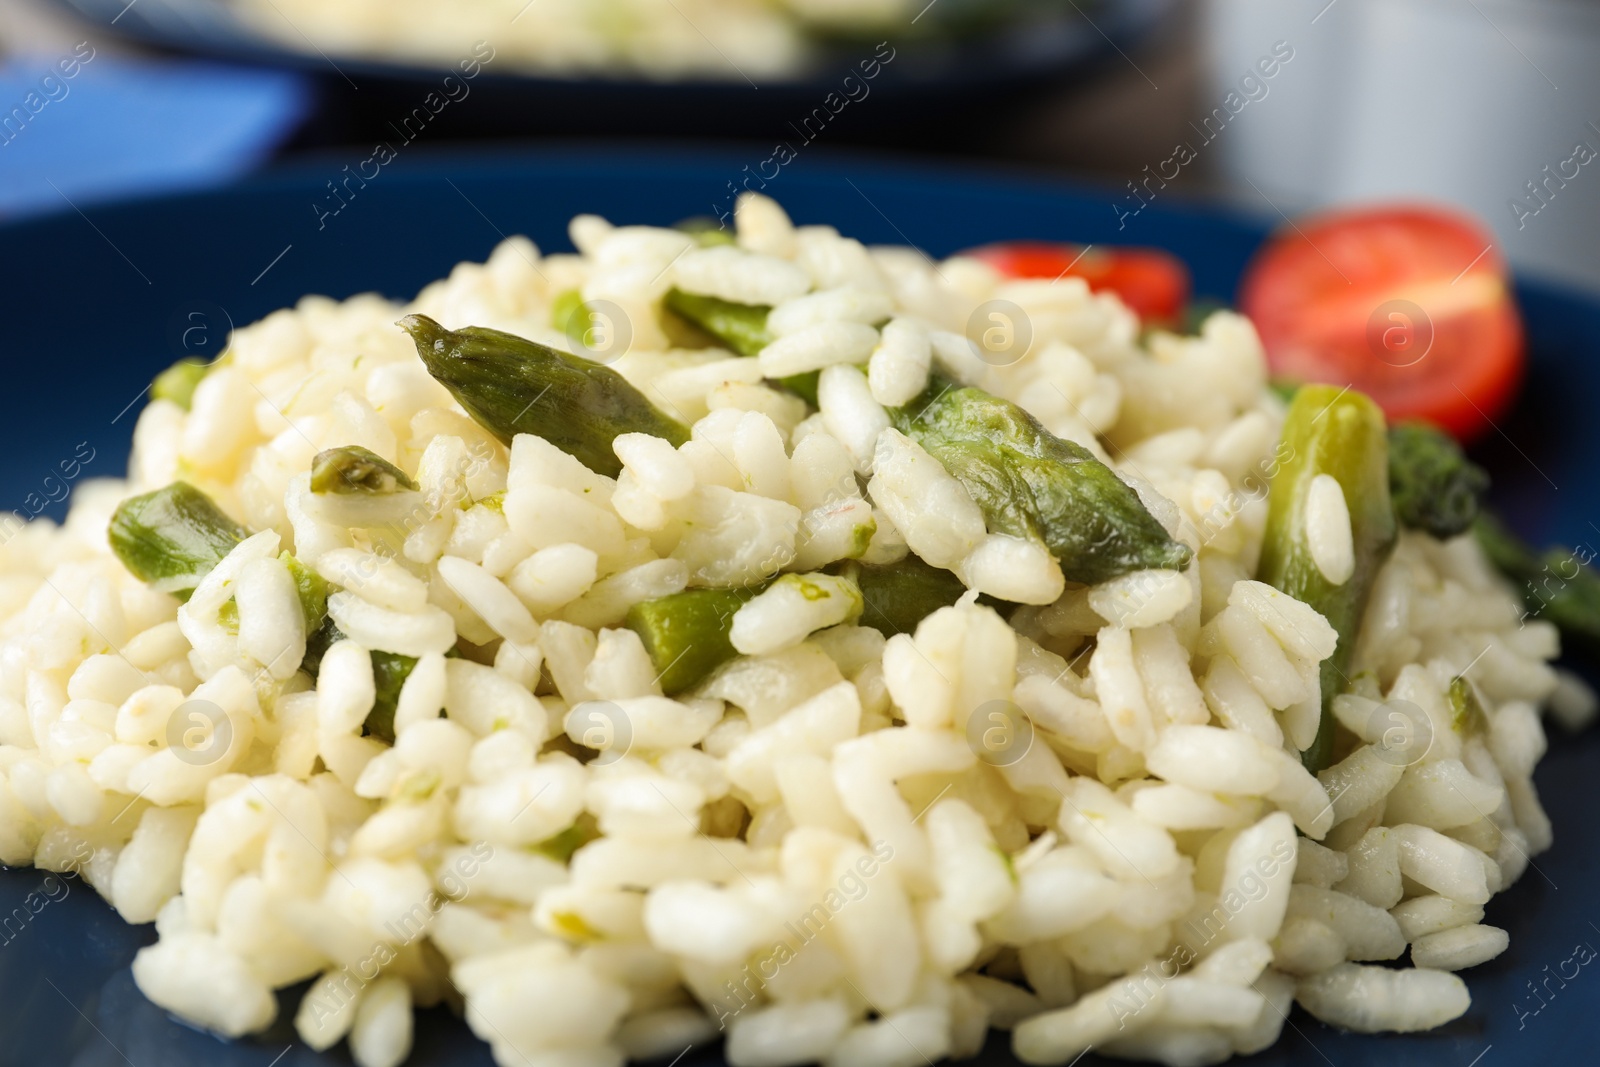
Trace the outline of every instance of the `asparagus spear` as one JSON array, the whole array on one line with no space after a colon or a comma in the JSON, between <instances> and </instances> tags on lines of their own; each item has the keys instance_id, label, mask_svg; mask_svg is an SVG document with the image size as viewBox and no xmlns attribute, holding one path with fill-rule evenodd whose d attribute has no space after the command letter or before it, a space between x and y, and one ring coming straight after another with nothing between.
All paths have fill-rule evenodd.
<instances>
[{"instance_id":1,"label":"asparagus spear","mask_svg":"<svg viewBox=\"0 0 1600 1067\"><path fill-rule=\"evenodd\" d=\"M1334 734L1331 700L1344 690L1356 634L1375 575L1393 547L1397 528L1389 491L1388 447L1383 413L1368 397L1352 390L1308 384L1298 390L1286 416L1280 454L1285 457L1270 481L1267 524L1257 577L1321 612L1340 636L1334 654L1320 665L1322 715L1315 741L1301 756L1306 767L1315 773L1329 764ZM1335 586L1323 576L1310 554L1305 527L1305 502L1314 480L1325 473L1339 481L1349 509L1357 565L1350 579Z\"/></svg>"},{"instance_id":2,"label":"asparagus spear","mask_svg":"<svg viewBox=\"0 0 1600 1067\"><path fill-rule=\"evenodd\" d=\"M1391 491L1397 518L1405 527L1421 529L1439 538L1453 537L1471 529L1495 567L1517 584L1530 617L1546 617L1567 636L1600 647L1600 576L1587 566L1593 556L1592 549L1552 547L1540 554L1519 539L1482 505L1482 497L1490 482L1487 473L1467 459L1454 439L1426 423L1411 422L1394 425L1389 432L1389 466Z\"/></svg>"},{"instance_id":3,"label":"asparagus spear","mask_svg":"<svg viewBox=\"0 0 1600 1067\"><path fill-rule=\"evenodd\" d=\"M1542 617L1556 624L1566 638L1600 648L1600 575L1586 565L1594 558L1592 549L1553 547L1538 553L1520 540L1483 506L1482 498L1490 480L1486 472L1466 458L1454 439L1426 423L1402 423L1389 430L1391 490L1397 517L1403 526L1421 529L1439 538L1450 538L1471 529L1495 567L1517 584L1529 618Z\"/></svg>"},{"instance_id":4,"label":"asparagus spear","mask_svg":"<svg viewBox=\"0 0 1600 1067\"><path fill-rule=\"evenodd\" d=\"M864 603L860 624L880 630L886 637L901 633L913 633L921 620L938 609L954 604L968 589L952 572L928 564L915 555L909 555L896 563L881 565L860 564L852 561L841 568L840 573L853 580L861 591Z\"/></svg>"},{"instance_id":5,"label":"asparagus spear","mask_svg":"<svg viewBox=\"0 0 1600 1067\"><path fill-rule=\"evenodd\" d=\"M108 532L111 548L132 574L143 581L186 601L204 576L250 533L247 529L226 515L206 494L187 482L177 481L164 488L122 501L112 516Z\"/></svg>"},{"instance_id":6,"label":"asparagus spear","mask_svg":"<svg viewBox=\"0 0 1600 1067\"><path fill-rule=\"evenodd\" d=\"M1565 636L1578 639L1592 647L1600 647L1600 576L1589 566L1595 553L1586 546L1570 549L1555 547L1539 553L1512 533L1499 521L1486 513L1478 518L1473 531L1492 563L1518 586L1527 610L1525 617L1542 617L1556 624Z\"/></svg>"},{"instance_id":7,"label":"asparagus spear","mask_svg":"<svg viewBox=\"0 0 1600 1067\"><path fill-rule=\"evenodd\" d=\"M689 293L673 288L665 297L665 307L724 343L736 354L753 357L774 340L766 328L770 307L741 304L706 295Z\"/></svg>"},{"instance_id":8,"label":"asparagus spear","mask_svg":"<svg viewBox=\"0 0 1600 1067\"><path fill-rule=\"evenodd\" d=\"M773 583L743 588L694 589L637 604L630 610L625 624L639 634L658 672L664 691L670 695L695 686L722 664L738 655L730 640L733 616L741 606ZM893 564L867 565L847 560L836 572L856 585L864 602L859 624L877 629L887 636L913 632L922 619L940 608L954 604L968 589L949 571L933 567L912 554Z\"/></svg>"},{"instance_id":9,"label":"asparagus spear","mask_svg":"<svg viewBox=\"0 0 1600 1067\"><path fill-rule=\"evenodd\" d=\"M1192 556L1188 547L1173 540L1143 505L1136 492L1080 444L1055 437L1021 407L972 387L961 387L936 375L920 398L888 412L895 427L918 442L960 482L983 511L991 530L1042 541L1059 560L1065 575L1071 581L1092 584L1142 569L1182 569Z\"/></svg>"},{"instance_id":10,"label":"asparagus spear","mask_svg":"<svg viewBox=\"0 0 1600 1067\"><path fill-rule=\"evenodd\" d=\"M740 304L705 295L687 293L674 288L667 295L664 302L665 307L725 344L729 349L740 355L753 357L774 340L766 326L770 307ZM817 391L820 371L810 371L777 379L778 384L803 399L813 408L818 406Z\"/></svg>"},{"instance_id":11,"label":"asparagus spear","mask_svg":"<svg viewBox=\"0 0 1600 1067\"><path fill-rule=\"evenodd\" d=\"M1469 528L1483 506L1483 497L1489 486L1489 474L1468 459L1454 439L1431 424L1418 420L1408 420L1388 428L1390 493L1397 520L1408 529L1421 529L1442 540L1457 536ZM1294 398L1300 384L1275 381L1268 385L1288 403Z\"/></svg>"},{"instance_id":12,"label":"asparagus spear","mask_svg":"<svg viewBox=\"0 0 1600 1067\"><path fill-rule=\"evenodd\" d=\"M345 527L379 528L399 525L407 516L419 513L424 502L417 483L400 468L362 446L348 445L322 451L314 458L310 480L311 495L306 501L307 510L323 521Z\"/></svg>"},{"instance_id":13,"label":"asparagus spear","mask_svg":"<svg viewBox=\"0 0 1600 1067\"><path fill-rule=\"evenodd\" d=\"M1482 497L1490 482L1486 472L1466 458L1456 441L1442 431L1424 422L1410 421L1391 426L1388 433L1390 490L1397 519L1404 527L1421 529L1441 539L1455 537L1471 527L1481 508Z\"/></svg>"},{"instance_id":14,"label":"asparagus spear","mask_svg":"<svg viewBox=\"0 0 1600 1067\"><path fill-rule=\"evenodd\" d=\"M389 494L400 490L418 491L418 484L401 469L365 447L350 445L321 451L313 460L310 485L312 493L349 495L360 494Z\"/></svg>"},{"instance_id":15,"label":"asparagus spear","mask_svg":"<svg viewBox=\"0 0 1600 1067\"><path fill-rule=\"evenodd\" d=\"M424 364L478 423L507 444L520 432L543 437L596 472L614 478L622 468L611 447L613 439L621 433L640 432L662 437L678 446L689 439L689 429L656 409L643 394L610 368L500 331L475 326L452 332L426 316L411 314L398 322L412 337Z\"/></svg>"},{"instance_id":16,"label":"asparagus spear","mask_svg":"<svg viewBox=\"0 0 1600 1067\"><path fill-rule=\"evenodd\" d=\"M136 577L186 600L198 584L250 531L227 516L207 495L188 483L176 482L166 488L124 501L113 515L108 535L114 551ZM327 613L327 582L287 551L280 556L294 580L309 637L301 667L314 678L326 649L344 637ZM371 652L377 695L375 705L367 720L366 732L392 742L394 713L401 687L417 660L390 652ZM236 609L231 599L221 612L223 624Z\"/></svg>"},{"instance_id":17,"label":"asparagus spear","mask_svg":"<svg viewBox=\"0 0 1600 1067\"><path fill-rule=\"evenodd\" d=\"M733 617L737 610L760 591L760 587L693 589L635 604L628 612L625 625L639 635L658 673L658 679L665 693L674 694L698 684L720 665L738 655L730 640Z\"/></svg>"},{"instance_id":18,"label":"asparagus spear","mask_svg":"<svg viewBox=\"0 0 1600 1067\"><path fill-rule=\"evenodd\" d=\"M202 579L240 542L250 535L250 531L227 516L204 492L181 480L159 490L128 499L115 510L108 529L108 538L115 554L136 577L185 601ZM286 551L279 556L294 580L308 635L316 632L326 616L327 582ZM224 624L235 608L231 600L221 611Z\"/></svg>"}]
</instances>

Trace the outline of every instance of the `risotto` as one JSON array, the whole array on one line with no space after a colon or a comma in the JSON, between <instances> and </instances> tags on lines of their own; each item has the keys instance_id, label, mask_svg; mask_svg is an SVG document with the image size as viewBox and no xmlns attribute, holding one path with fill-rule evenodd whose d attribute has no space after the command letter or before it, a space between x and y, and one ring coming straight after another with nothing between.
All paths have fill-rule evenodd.
<instances>
[{"instance_id":1,"label":"risotto","mask_svg":"<svg viewBox=\"0 0 1600 1067\"><path fill-rule=\"evenodd\" d=\"M591 74L640 75L660 79L700 77L741 82L746 79L795 76L813 59L819 37L869 34L892 27L904 30L920 8L909 0L550 0L250 0L233 0L232 6L244 23L294 49L448 67L485 40L504 63L520 70L555 75Z\"/></svg>"},{"instance_id":2,"label":"risotto","mask_svg":"<svg viewBox=\"0 0 1600 1067\"><path fill-rule=\"evenodd\" d=\"M1484 909L1552 840L1530 776L1545 747L1541 702L1587 717L1593 701L1553 671L1557 632L1524 612L1474 540L1397 528L1387 489L1383 419L1362 396L1305 386L1289 404L1270 388L1251 323L1217 311L1194 337L1154 331L1078 279L1008 281L977 260L863 245L826 226L795 226L774 201L746 195L733 234L572 221L576 254L546 255L518 236L400 306L377 296L308 299L234 332L222 360L166 372L138 421L128 479L82 484L65 524L30 523L0 549L0 862L78 872L129 922L156 925L132 972L151 1001L222 1036L248 1035L272 1024L288 986L296 1031L315 1050L345 1041L361 1067L394 1067L409 1055L414 1008L450 1004L507 1067L617 1067L721 1040L734 1067L904 1067L974 1055L996 1029L1027 1064L1069 1064L1083 1052L1195 1065L1267 1048L1296 1002L1321 1021L1362 1032L1427 1030L1469 1009L1463 971L1507 948Z\"/></svg>"}]
</instances>

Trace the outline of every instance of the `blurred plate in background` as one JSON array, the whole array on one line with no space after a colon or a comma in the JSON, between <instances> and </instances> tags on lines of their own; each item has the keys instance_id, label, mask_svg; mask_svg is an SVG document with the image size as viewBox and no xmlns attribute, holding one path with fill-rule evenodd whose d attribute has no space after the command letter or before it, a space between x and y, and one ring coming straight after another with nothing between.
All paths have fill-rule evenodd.
<instances>
[{"instance_id":1,"label":"blurred plate in background","mask_svg":"<svg viewBox=\"0 0 1600 1067\"><path fill-rule=\"evenodd\" d=\"M471 84L471 103L449 109L449 137L511 134L789 136L832 92L886 41L894 56L858 100L873 99L871 106L847 106L836 114L849 120L830 128L829 139L890 136L896 143L924 142L936 146L951 135L954 118L981 120L983 112L1085 70L1093 61L1133 47L1174 9L1174 0L1065 0L1036 7L1032 15L956 36L931 35L917 27L885 28L857 40L822 41L807 63L790 76L746 78L735 66L706 75L656 81L637 74L553 75L517 65L508 49ZM393 136L394 124L413 111L450 69L319 50L309 38L298 49L255 31L223 0L53 0L54 5L123 40L170 51L305 71L320 82L325 123L349 125L349 141Z\"/></svg>"}]
</instances>

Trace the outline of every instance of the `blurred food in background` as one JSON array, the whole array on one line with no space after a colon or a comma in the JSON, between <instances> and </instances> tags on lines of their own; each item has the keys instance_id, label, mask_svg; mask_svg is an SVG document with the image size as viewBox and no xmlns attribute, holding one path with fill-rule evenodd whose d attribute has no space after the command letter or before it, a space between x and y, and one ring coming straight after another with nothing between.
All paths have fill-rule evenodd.
<instances>
[{"instance_id":1,"label":"blurred food in background","mask_svg":"<svg viewBox=\"0 0 1600 1067\"><path fill-rule=\"evenodd\" d=\"M1168 328L1179 324L1190 296L1191 283L1187 267L1177 256L1159 248L1081 246L1068 243L1023 240L989 244L964 253L984 262L1008 278L1054 281L1067 277L1082 277L1094 292L1113 292L1147 324Z\"/></svg>"},{"instance_id":2,"label":"blurred food in background","mask_svg":"<svg viewBox=\"0 0 1600 1067\"><path fill-rule=\"evenodd\" d=\"M428 142L538 135L748 138L757 142L808 145L825 131L828 145L860 144L1009 158L1041 140L1028 118L1032 107L1047 100L1078 95L1129 65L1146 40L1189 24L1174 0L241 0L12 0L56 14L76 28L121 45L299 72L317 92L316 120L297 145L372 144L392 137L408 116L439 114L445 101L471 100L428 126Z\"/></svg>"},{"instance_id":3,"label":"blurred food in background","mask_svg":"<svg viewBox=\"0 0 1600 1067\"><path fill-rule=\"evenodd\" d=\"M509 67L542 74L640 76L657 79L702 78L724 79L790 77L806 73L829 47L890 33L900 40L951 37L1069 8L1068 0L948 0L932 5L923 0L452 0L228 0L246 25L292 49L421 65L448 66L475 44L487 42Z\"/></svg>"},{"instance_id":4,"label":"blurred food in background","mask_svg":"<svg viewBox=\"0 0 1600 1067\"><path fill-rule=\"evenodd\" d=\"M491 42L498 59L525 69L561 73L627 72L666 78L692 73L738 78L729 56L750 75L765 76L790 72L802 63L805 48L795 11L756 0L511 0L461 0L452 4L428 0L235 0L233 5L249 26L295 50L320 49L336 55L355 55L425 65L451 65L476 42Z\"/></svg>"}]
</instances>

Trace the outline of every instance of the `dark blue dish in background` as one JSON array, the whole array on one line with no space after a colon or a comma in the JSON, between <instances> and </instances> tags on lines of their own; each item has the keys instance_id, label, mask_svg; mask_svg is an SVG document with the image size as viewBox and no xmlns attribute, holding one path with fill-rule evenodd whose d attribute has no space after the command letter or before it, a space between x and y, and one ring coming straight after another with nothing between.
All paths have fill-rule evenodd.
<instances>
[{"instance_id":1,"label":"dark blue dish in background","mask_svg":"<svg viewBox=\"0 0 1600 1067\"><path fill-rule=\"evenodd\" d=\"M970 139L1005 114L1002 104L1026 104L1031 95L1090 71L1095 61L1133 48L1173 14L1177 0L1059 0L1052 9L986 29L930 39L918 27L888 28L868 38L819 44L814 60L791 76L748 79L734 67L698 76L656 81L629 72L552 74L517 68L510 53L497 58L470 87L478 102L449 112L443 136L455 138L527 134L791 138L790 124L804 120L885 37L896 54L869 87L874 107L843 111L828 141L873 139L951 149L951 130L960 127ZM235 17L226 0L49 0L96 34L161 51L302 72L318 87L318 127L342 129L344 143L392 137L391 125L410 113L450 70L398 60L297 49L262 35ZM325 143L313 129L311 143Z\"/></svg>"},{"instance_id":2,"label":"dark blue dish in background","mask_svg":"<svg viewBox=\"0 0 1600 1067\"><path fill-rule=\"evenodd\" d=\"M230 323L246 324L311 292L341 297L371 290L403 300L462 260L482 260L503 235L525 234L547 251L567 249L566 220L593 211L617 221L662 224L726 209L727 184L769 153L757 147L684 158L634 152L403 158L388 166L338 214L318 220L317 205L347 160L329 158L222 192L98 208L0 228L0 289L6 310L6 387L0 394L0 509L31 509L53 490L57 463L85 445L95 451L83 477L121 475L143 391L153 374L181 355L216 355ZM1535 777L1555 828L1555 848L1488 906L1486 921L1511 931L1511 948L1498 960L1463 973L1474 998L1469 1014L1436 1032L1372 1037L1340 1033L1295 1010L1278 1045L1248 1062L1264 1065L1328 1064L1332 1067L1480 1067L1600 1063L1600 971L1585 966L1572 978L1553 977L1578 946L1600 944L1600 829L1595 820L1600 749L1594 732L1573 740L1552 727L1552 748ZM35 892L56 897L16 932L0 931L0 1067L308 1067L351 1062L342 1047L320 1056L294 1041L290 1022L298 998L282 998L279 1022L261 1037L228 1044L177 1023L138 994L127 965L154 929L128 927L83 883L24 869L0 872L0 919ZM1022 237L1163 246L1190 263L1198 295L1228 299L1264 228L1220 213L1156 203L1119 231L1110 193L944 168L932 170L809 154L784 169L768 188L800 223L828 223L869 243L914 243L937 257L986 241ZM1527 281L1517 289L1531 339L1532 370L1517 412L1478 451L1496 477L1495 501L1515 527L1533 539L1600 545L1600 426L1592 402L1600 392L1600 300ZM446 1011L420 1014L412 1065L489 1065L489 1051ZM1014 1064L1005 1035L995 1035L979 1064ZM692 1049L682 1067L721 1065L719 1046Z\"/></svg>"}]
</instances>

